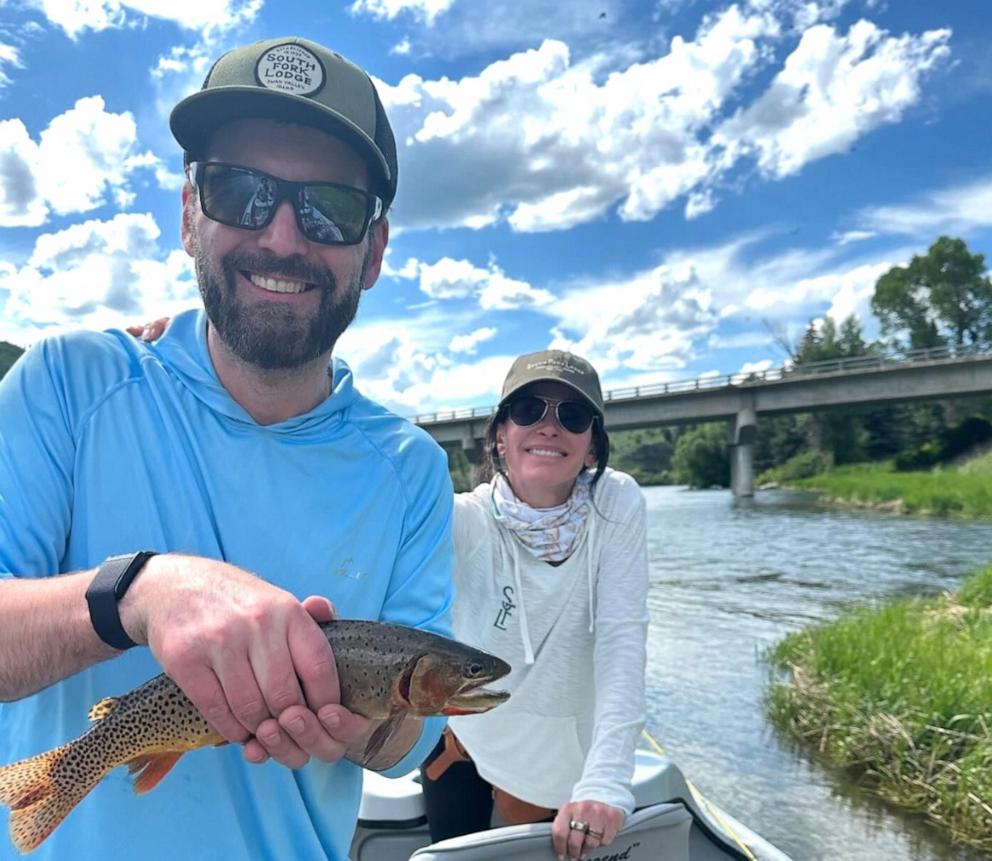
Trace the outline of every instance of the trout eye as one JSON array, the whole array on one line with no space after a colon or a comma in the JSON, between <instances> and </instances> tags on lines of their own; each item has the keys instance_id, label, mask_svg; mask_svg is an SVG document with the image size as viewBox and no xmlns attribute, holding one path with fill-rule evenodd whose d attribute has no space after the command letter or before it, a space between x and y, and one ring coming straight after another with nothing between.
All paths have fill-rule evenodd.
<instances>
[{"instance_id":1,"label":"trout eye","mask_svg":"<svg viewBox=\"0 0 992 861\"><path fill-rule=\"evenodd\" d=\"M481 662L475 661L470 661L464 667L464 674L469 678L475 678L484 674L484 668Z\"/></svg>"}]
</instances>

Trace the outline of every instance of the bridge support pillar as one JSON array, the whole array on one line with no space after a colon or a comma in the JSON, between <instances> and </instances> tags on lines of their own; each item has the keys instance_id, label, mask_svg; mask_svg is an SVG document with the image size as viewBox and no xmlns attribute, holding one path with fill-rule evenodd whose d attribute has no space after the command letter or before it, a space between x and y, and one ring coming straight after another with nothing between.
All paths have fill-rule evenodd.
<instances>
[{"instance_id":1,"label":"bridge support pillar","mask_svg":"<svg viewBox=\"0 0 992 861\"><path fill-rule=\"evenodd\" d=\"M732 422L728 426L728 451L730 459L731 477L731 489L735 498L753 497L754 487L753 452L757 421L753 406L748 405L739 410Z\"/></svg>"}]
</instances>

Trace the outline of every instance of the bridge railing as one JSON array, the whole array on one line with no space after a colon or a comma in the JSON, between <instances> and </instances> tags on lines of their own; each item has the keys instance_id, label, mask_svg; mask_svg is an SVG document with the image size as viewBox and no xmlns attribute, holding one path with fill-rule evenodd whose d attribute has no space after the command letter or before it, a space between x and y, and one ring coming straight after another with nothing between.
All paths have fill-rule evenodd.
<instances>
[{"instance_id":1,"label":"bridge railing","mask_svg":"<svg viewBox=\"0 0 992 861\"><path fill-rule=\"evenodd\" d=\"M432 413L420 414L409 420L415 423L419 424L426 423L434 423L444 421L457 421L476 418L487 418L496 411L496 405L482 407L464 408L446 411L440 411Z\"/></svg>"},{"instance_id":2,"label":"bridge railing","mask_svg":"<svg viewBox=\"0 0 992 861\"><path fill-rule=\"evenodd\" d=\"M756 385L813 375L890 369L894 367L938 361L961 360L992 355L987 349L971 346L941 346L911 350L899 353L865 355L798 364L788 363L783 366L745 373L741 372L726 375L714 374L686 380L649 384L609 390L604 393L605 402L625 400L655 395L663 395ZM495 412L495 405L419 414L410 420L418 424L481 418L487 418Z\"/></svg>"}]
</instances>

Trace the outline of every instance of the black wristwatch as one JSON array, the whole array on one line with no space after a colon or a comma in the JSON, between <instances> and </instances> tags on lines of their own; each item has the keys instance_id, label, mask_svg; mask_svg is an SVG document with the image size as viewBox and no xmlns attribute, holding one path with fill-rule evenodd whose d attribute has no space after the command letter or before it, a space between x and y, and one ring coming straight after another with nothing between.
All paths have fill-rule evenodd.
<instances>
[{"instance_id":1,"label":"black wristwatch","mask_svg":"<svg viewBox=\"0 0 992 861\"><path fill-rule=\"evenodd\" d=\"M85 593L92 625L95 631L104 642L116 649L125 650L137 645L126 632L120 620L118 603L149 558L157 554L152 551L139 551L134 553L110 557L103 562Z\"/></svg>"}]
</instances>

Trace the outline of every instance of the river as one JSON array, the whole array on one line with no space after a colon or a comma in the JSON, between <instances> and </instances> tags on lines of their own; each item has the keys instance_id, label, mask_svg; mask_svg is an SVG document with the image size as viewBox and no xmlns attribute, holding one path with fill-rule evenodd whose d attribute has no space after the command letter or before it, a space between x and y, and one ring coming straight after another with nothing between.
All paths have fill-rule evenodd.
<instances>
[{"instance_id":1,"label":"river","mask_svg":"<svg viewBox=\"0 0 992 861\"><path fill-rule=\"evenodd\" d=\"M992 561L992 523L957 522L826 508L806 493L783 491L760 491L753 501L735 502L728 491L691 491L669 487L647 487L650 624L648 648L648 729L704 794L799 861L979 861L985 854L953 847L933 826L885 806L837 772L813 761L769 724L762 705L769 672L763 651L787 633L836 616L843 608L898 596L932 594L954 589L968 572Z\"/></svg>"}]
</instances>

